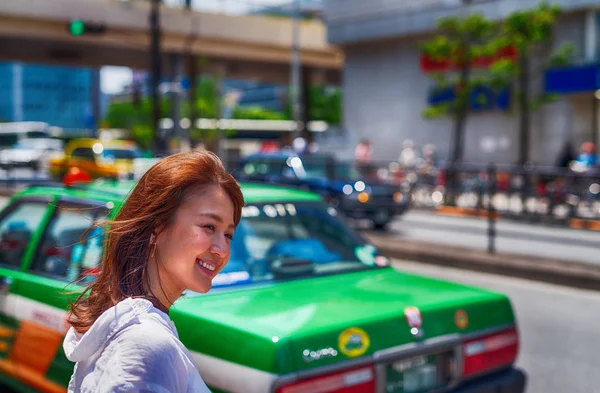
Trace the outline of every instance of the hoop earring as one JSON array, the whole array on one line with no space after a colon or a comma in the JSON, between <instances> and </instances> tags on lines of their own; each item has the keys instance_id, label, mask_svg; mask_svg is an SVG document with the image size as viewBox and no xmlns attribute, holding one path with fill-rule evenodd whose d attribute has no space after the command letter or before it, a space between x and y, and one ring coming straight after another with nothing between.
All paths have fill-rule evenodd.
<instances>
[{"instance_id":1,"label":"hoop earring","mask_svg":"<svg viewBox=\"0 0 600 393\"><path fill-rule=\"evenodd\" d=\"M151 245L152 247L152 251L150 255L149 259L152 259L154 256L156 251L157 245L157 243L155 242Z\"/></svg>"}]
</instances>

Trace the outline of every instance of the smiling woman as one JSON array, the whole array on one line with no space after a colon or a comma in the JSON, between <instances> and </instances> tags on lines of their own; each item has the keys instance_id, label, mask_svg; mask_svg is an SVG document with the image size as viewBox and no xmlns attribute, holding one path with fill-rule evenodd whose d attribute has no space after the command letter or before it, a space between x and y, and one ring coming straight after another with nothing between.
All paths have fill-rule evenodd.
<instances>
[{"instance_id":1,"label":"smiling woman","mask_svg":"<svg viewBox=\"0 0 600 393\"><path fill-rule=\"evenodd\" d=\"M204 293L211 288L212 280L228 262L234 230L239 222L244 201L239 185L226 171L218 157L206 150L173 155L158 162L142 177L125 202L115 220L98 224L106 228L106 250L102 260L102 269L98 277L72 306L69 322L72 326L65 339L64 348L69 360L77 362L68 392L93 391L208 392L189 353L179 340L175 329L168 315L168 309L185 290Z\"/></svg>"}]
</instances>

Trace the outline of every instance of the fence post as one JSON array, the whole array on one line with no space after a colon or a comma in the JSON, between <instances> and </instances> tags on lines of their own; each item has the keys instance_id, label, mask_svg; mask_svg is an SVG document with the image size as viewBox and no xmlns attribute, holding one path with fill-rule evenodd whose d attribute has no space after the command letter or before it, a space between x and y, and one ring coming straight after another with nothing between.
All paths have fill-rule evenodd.
<instances>
[{"instance_id":1,"label":"fence post","mask_svg":"<svg viewBox=\"0 0 600 393\"><path fill-rule=\"evenodd\" d=\"M487 207L488 223L488 253L495 253L496 251L495 241L496 235L495 220L496 222L496 212L493 203L493 197L496 191L496 169L494 163L489 163L487 172L488 176L487 181L488 205Z\"/></svg>"}]
</instances>

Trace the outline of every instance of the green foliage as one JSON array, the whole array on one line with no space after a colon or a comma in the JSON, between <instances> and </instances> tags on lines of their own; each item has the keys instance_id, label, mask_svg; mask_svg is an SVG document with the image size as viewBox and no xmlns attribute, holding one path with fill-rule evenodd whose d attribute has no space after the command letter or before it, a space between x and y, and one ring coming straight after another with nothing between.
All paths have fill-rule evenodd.
<instances>
[{"instance_id":1,"label":"green foliage","mask_svg":"<svg viewBox=\"0 0 600 393\"><path fill-rule=\"evenodd\" d=\"M428 119L433 119L442 117L446 116L449 111L450 111L449 104L441 104L437 105L432 105L424 109L423 114L424 117Z\"/></svg>"},{"instance_id":2,"label":"green foliage","mask_svg":"<svg viewBox=\"0 0 600 393\"><path fill-rule=\"evenodd\" d=\"M484 16L479 14L473 14L463 18L454 17L443 18L439 20L438 25L439 33L433 37L426 41L421 43L420 47L422 51L434 60L449 59L454 64L469 67L470 62L475 58L484 55L493 54L488 44L495 31L494 24Z\"/></svg>"},{"instance_id":3,"label":"green foliage","mask_svg":"<svg viewBox=\"0 0 600 393\"><path fill-rule=\"evenodd\" d=\"M340 124L342 115L342 93L340 88L334 88L322 86L310 86L310 106L311 116L313 120L320 120L325 121L330 124Z\"/></svg>"},{"instance_id":4,"label":"green foliage","mask_svg":"<svg viewBox=\"0 0 600 393\"><path fill-rule=\"evenodd\" d=\"M235 119L241 119L264 120L287 120L287 119L284 113L278 112L268 109L257 106L241 107L237 106L233 111L232 117Z\"/></svg>"},{"instance_id":5,"label":"green foliage","mask_svg":"<svg viewBox=\"0 0 600 393\"><path fill-rule=\"evenodd\" d=\"M508 83L517 83L517 90L528 90L530 86L523 86L519 84L519 76L526 72L534 77L539 77L550 67L563 67L569 65L575 53L575 47L570 43L565 43L554 49L554 31L557 19L560 14L560 7L543 2L537 6L524 10L516 11L509 15L503 23L500 33L496 41L502 44L510 43L516 46L521 60L512 65L499 62L493 66L494 75ZM535 61L536 69L531 65Z\"/></svg>"},{"instance_id":6,"label":"green foliage","mask_svg":"<svg viewBox=\"0 0 600 393\"><path fill-rule=\"evenodd\" d=\"M515 97L527 97L519 93L530 87L519 85L519 76L524 72L523 66L531 67L530 61L525 62L502 58L494 58L499 50L512 46L516 47L520 56L535 60L540 65L538 70L527 69L533 77L539 77L550 67L564 67L570 64L575 52L574 46L570 43L565 43L554 49L554 28L560 13L560 7L546 3L542 3L533 8L514 12L499 24L491 22L481 15L475 14L462 18L457 17L443 18L438 23L439 33L419 45L421 51L433 60L448 60L453 64L457 74L452 77L441 74L430 75L438 92L458 84L462 87L452 103L443 106L424 110L423 115L428 118L446 115L456 116L458 113L467 111L472 90L482 85L489 86L496 92L513 85ZM491 66L484 70L471 70L471 60L483 57L493 58ZM546 103L552 101L552 97L547 97L539 91L529 104L533 110ZM481 103L480 97L475 99Z\"/></svg>"},{"instance_id":7,"label":"green foliage","mask_svg":"<svg viewBox=\"0 0 600 393\"><path fill-rule=\"evenodd\" d=\"M149 124L135 124L131 129L131 133L132 139L136 141L139 146L144 149L151 149L153 141L154 136L153 129Z\"/></svg>"},{"instance_id":8,"label":"green foliage","mask_svg":"<svg viewBox=\"0 0 600 393\"><path fill-rule=\"evenodd\" d=\"M574 45L567 43L554 47L555 26L561 11L559 6L551 5L544 2L532 8L513 12L505 20L497 40L504 43L509 42L518 48L519 60L513 65L498 63L492 67L495 83L513 86L521 118L519 131L521 147L519 154L519 161L523 163L528 160L531 116L531 112L537 110L545 104L556 101L556 96L546 94L544 90L534 88L541 83L536 83L545 73L548 68L569 66L575 53Z\"/></svg>"},{"instance_id":9,"label":"green foliage","mask_svg":"<svg viewBox=\"0 0 600 393\"><path fill-rule=\"evenodd\" d=\"M509 41L519 49L519 53L527 53L531 50L538 44L546 45L552 41L554 34L554 28L558 17L560 13L560 7L543 2L537 6L529 9L515 11L506 18L502 25L504 38L508 38Z\"/></svg>"},{"instance_id":10,"label":"green foliage","mask_svg":"<svg viewBox=\"0 0 600 393\"><path fill-rule=\"evenodd\" d=\"M342 102L343 98L341 89L336 87L328 87L319 85L315 85L309 87L309 109L311 116L311 120L318 120L325 121L330 124L341 124L342 118ZM293 114L290 101L284 111L286 119L293 119Z\"/></svg>"},{"instance_id":11,"label":"green foliage","mask_svg":"<svg viewBox=\"0 0 600 393\"><path fill-rule=\"evenodd\" d=\"M423 116L427 118L433 118L448 115L454 116L456 122L458 117L465 118L470 107L469 102L473 89L486 84L489 76L484 72L473 73L471 64L474 59L493 55L497 52L495 47L490 45L497 29L493 23L484 16L479 14L473 14L466 17L452 17L440 19L438 23L439 33L420 44L420 48L423 53L433 60L448 60L457 71L457 75L448 78L445 74L434 74L430 76L434 82L434 90L441 91L456 85L455 97L451 102L424 109ZM485 98L477 97L478 102Z\"/></svg>"},{"instance_id":12,"label":"green foliage","mask_svg":"<svg viewBox=\"0 0 600 393\"><path fill-rule=\"evenodd\" d=\"M151 104L149 98L143 98L137 105L130 101L117 101L110 104L103 122L103 127L127 129L131 132L131 136L142 148L150 148L154 137L151 112ZM313 119L326 121L331 124L340 124L342 113L342 94L339 88L327 88L320 86L311 86L310 91L310 108ZM218 118L221 104L219 100L218 77L202 77L196 87L196 99L193 109L198 117L207 118ZM283 113L256 106L234 108L232 117L236 119L271 120L291 120L291 112L288 107ZM236 130L200 130L192 127L189 134L192 140L197 141L213 142L223 135L227 137L234 134ZM164 96L161 101L161 117L169 117L171 106L169 96ZM192 112L189 101L181 100L181 116L189 118Z\"/></svg>"},{"instance_id":13,"label":"green foliage","mask_svg":"<svg viewBox=\"0 0 600 393\"><path fill-rule=\"evenodd\" d=\"M572 63L572 59L576 56L576 50L574 45L569 42L565 42L560 45L551 55L548 60L548 66L551 68L567 67Z\"/></svg>"}]
</instances>

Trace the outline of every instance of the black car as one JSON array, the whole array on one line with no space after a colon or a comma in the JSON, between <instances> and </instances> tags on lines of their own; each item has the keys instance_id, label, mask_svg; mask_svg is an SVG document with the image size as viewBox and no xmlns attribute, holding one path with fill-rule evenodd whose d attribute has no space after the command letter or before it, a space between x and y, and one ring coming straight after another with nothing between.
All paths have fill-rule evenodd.
<instances>
[{"instance_id":1,"label":"black car","mask_svg":"<svg viewBox=\"0 0 600 393\"><path fill-rule=\"evenodd\" d=\"M337 160L332 155L318 154L297 155L293 153L278 152L257 154L251 155L242 160L238 169L235 174L240 180L294 186L320 193L328 203L348 217L356 219L369 219L377 229L383 229L394 217L402 214L407 210L409 198L398 186L381 182L373 172L356 166L350 163Z\"/></svg>"}]
</instances>

